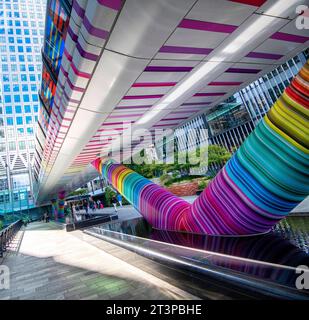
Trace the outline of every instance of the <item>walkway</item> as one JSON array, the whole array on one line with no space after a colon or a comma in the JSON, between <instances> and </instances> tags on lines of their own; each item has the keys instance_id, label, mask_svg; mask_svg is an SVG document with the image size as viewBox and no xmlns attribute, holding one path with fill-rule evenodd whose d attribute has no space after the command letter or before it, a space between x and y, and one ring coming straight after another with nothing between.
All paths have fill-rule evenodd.
<instances>
[{"instance_id":1,"label":"walkway","mask_svg":"<svg viewBox=\"0 0 309 320\"><path fill-rule=\"evenodd\" d=\"M148 273L143 271L116 257L92 245L90 241L84 241L87 236L79 231L68 233L57 224L52 222L48 223L36 222L27 226L22 238L20 234L21 243L17 252L8 254L2 263L9 267L11 272L10 283L10 290L0 290L0 299L135 299L197 299L196 297Z\"/></svg>"}]
</instances>

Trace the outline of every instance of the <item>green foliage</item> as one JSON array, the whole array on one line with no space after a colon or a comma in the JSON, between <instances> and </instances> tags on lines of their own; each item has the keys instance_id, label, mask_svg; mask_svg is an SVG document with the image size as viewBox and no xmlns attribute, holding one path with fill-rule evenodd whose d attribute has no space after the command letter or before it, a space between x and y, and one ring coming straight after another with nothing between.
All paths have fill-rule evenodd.
<instances>
[{"instance_id":1,"label":"green foliage","mask_svg":"<svg viewBox=\"0 0 309 320\"><path fill-rule=\"evenodd\" d=\"M208 149L208 164L216 164L225 163L231 158L232 154L225 148L221 146L217 145L210 145Z\"/></svg>"},{"instance_id":2,"label":"green foliage","mask_svg":"<svg viewBox=\"0 0 309 320\"><path fill-rule=\"evenodd\" d=\"M200 177L201 176L189 175L188 176L184 176L175 178L172 178L164 183L164 186L168 187L175 183L179 183L187 181L191 181L196 179Z\"/></svg>"},{"instance_id":3,"label":"green foliage","mask_svg":"<svg viewBox=\"0 0 309 320\"><path fill-rule=\"evenodd\" d=\"M156 177L160 177L161 182L164 184L164 182L167 178L166 173L171 172L176 175L180 172L187 173L188 176L190 168L198 166L205 166L213 164L225 164L227 160L231 158L231 153L225 148L221 146L217 145L208 145L208 159L206 156L207 146L202 147L198 148L194 151L174 153L174 162L171 164L168 163L158 164L153 163L149 164L146 163L141 165L132 163L132 164L125 165L130 168L134 171L149 179ZM195 159L200 161L194 161Z\"/></svg>"},{"instance_id":4,"label":"green foliage","mask_svg":"<svg viewBox=\"0 0 309 320\"><path fill-rule=\"evenodd\" d=\"M198 188L199 190L203 190L207 187L211 180L211 178L210 180L207 176L207 178L203 178L198 181Z\"/></svg>"},{"instance_id":5,"label":"green foliage","mask_svg":"<svg viewBox=\"0 0 309 320\"><path fill-rule=\"evenodd\" d=\"M104 205L108 207L111 207L112 206L112 202L111 201L114 195L115 196L116 196L116 192L110 187L106 187L105 190L105 201Z\"/></svg>"},{"instance_id":6,"label":"green foliage","mask_svg":"<svg viewBox=\"0 0 309 320\"><path fill-rule=\"evenodd\" d=\"M87 188L83 188L78 190L72 191L73 192L69 193L69 196L75 196L84 195L88 193L88 189Z\"/></svg>"},{"instance_id":7,"label":"green foliage","mask_svg":"<svg viewBox=\"0 0 309 320\"><path fill-rule=\"evenodd\" d=\"M0 220L0 230L2 230L4 226L4 224L2 220Z\"/></svg>"}]
</instances>

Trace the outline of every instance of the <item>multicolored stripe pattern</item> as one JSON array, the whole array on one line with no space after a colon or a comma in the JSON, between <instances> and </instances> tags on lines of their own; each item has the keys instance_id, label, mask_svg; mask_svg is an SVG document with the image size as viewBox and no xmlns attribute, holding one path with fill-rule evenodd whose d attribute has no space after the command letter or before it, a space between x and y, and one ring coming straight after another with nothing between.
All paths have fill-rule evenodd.
<instances>
[{"instance_id":1,"label":"multicolored stripe pattern","mask_svg":"<svg viewBox=\"0 0 309 320\"><path fill-rule=\"evenodd\" d=\"M97 159L92 163L96 168L146 219L155 228L164 230L183 231L202 234L221 235L248 235L266 232L287 214L309 194L309 159L308 140L309 134L308 121L309 109L308 94L309 66L307 62L282 95L234 155L203 192L191 205L184 200L175 196L166 190L124 166L105 159Z\"/></svg>"},{"instance_id":2,"label":"multicolored stripe pattern","mask_svg":"<svg viewBox=\"0 0 309 320\"><path fill-rule=\"evenodd\" d=\"M58 197L58 216L59 218L63 218L64 216L64 211L65 199L64 201L65 196L65 192L59 192Z\"/></svg>"}]
</instances>

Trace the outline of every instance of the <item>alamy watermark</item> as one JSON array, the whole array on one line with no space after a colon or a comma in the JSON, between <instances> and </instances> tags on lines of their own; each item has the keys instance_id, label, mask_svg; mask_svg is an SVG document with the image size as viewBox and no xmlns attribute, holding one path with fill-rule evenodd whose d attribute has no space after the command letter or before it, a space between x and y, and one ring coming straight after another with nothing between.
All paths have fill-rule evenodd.
<instances>
[{"instance_id":1,"label":"alamy watermark","mask_svg":"<svg viewBox=\"0 0 309 320\"><path fill-rule=\"evenodd\" d=\"M139 127L135 129L130 122L124 122L121 124L119 123L116 128L107 129L102 131L99 140L102 147L101 156L111 158L120 163L129 164L133 163L138 165L145 164L188 164L195 167L206 168L208 163L208 129L202 128L193 128L189 129L177 128L177 135L171 128L165 129L160 128L148 129Z\"/></svg>"},{"instance_id":2,"label":"alamy watermark","mask_svg":"<svg viewBox=\"0 0 309 320\"><path fill-rule=\"evenodd\" d=\"M305 30L309 29L309 9L307 5L298 5L295 10L298 15L299 13L299 15L295 20L296 28L300 30L306 29Z\"/></svg>"},{"instance_id":3,"label":"alamy watermark","mask_svg":"<svg viewBox=\"0 0 309 320\"><path fill-rule=\"evenodd\" d=\"M296 274L300 274L297 278L295 284L296 288L300 290L306 289L307 291L309 288L309 267L305 265L299 265L296 269Z\"/></svg>"},{"instance_id":4,"label":"alamy watermark","mask_svg":"<svg viewBox=\"0 0 309 320\"><path fill-rule=\"evenodd\" d=\"M0 265L0 290L8 290L10 287L10 271L8 266L4 265Z\"/></svg>"}]
</instances>

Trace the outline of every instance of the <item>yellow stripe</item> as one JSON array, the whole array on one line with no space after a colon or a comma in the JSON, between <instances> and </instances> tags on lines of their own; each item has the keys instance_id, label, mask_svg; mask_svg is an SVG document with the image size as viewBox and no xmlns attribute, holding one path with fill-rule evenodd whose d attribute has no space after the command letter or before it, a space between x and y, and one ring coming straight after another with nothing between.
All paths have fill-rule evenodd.
<instances>
[{"instance_id":1,"label":"yellow stripe","mask_svg":"<svg viewBox=\"0 0 309 320\"><path fill-rule=\"evenodd\" d=\"M296 141L289 136L280 129L275 126L270 120L266 114L264 118L264 119L267 124L273 130L280 135L291 144L306 154L309 154L309 150L301 145Z\"/></svg>"}]
</instances>

